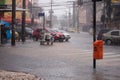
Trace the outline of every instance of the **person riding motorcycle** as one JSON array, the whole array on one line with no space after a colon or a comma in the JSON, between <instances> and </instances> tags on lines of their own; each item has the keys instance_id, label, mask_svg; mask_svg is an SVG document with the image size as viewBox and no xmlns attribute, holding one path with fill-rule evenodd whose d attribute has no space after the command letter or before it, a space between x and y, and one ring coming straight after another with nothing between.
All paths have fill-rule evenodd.
<instances>
[{"instance_id":1,"label":"person riding motorcycle","mask_svg":"<svg viewBox=\"0 0 120 80\"><path fill-rule=\"evenodd\" d=\"M51 34L48 30L44 30L42 35L41 35L41 41L46 42L49 45L51 43L51 45L53 44L54 40L53 36ZM42 36L43 35L43 36ZM43 40L44 40L44 41Z\"/></svg>"}]
</instances>

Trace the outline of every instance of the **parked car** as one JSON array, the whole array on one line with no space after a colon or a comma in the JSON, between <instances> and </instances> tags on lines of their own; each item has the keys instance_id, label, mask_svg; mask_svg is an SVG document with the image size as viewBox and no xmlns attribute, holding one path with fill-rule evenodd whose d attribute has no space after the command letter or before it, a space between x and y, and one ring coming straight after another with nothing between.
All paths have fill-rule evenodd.
<instances>
[{"instance_id":1,"label":"parked car","mask_svg":"<svg viewBox=\"0 0 120 80\"><path fill-rule=\"evenodd\" d=\"M28 27L25 27L25 37L27 37L31 38L32 37L33 29ZM17 27L16 30L19 34L20 36L22 33L22 27Z\"/></svg>"},{"instance_id":2,"label":"parked car","mask_svg":"<svg viewBox=\"0 0 120 80\"><path fill-rule=\"evenodd\" d=\"M97 40L102 40L103 36L103 34L108 32L109 31L111 30L109 29L101 29L97 35Z\"/></svg>"},{"instance_id":3,"label":"parked car","mask_svg":"<svg viewBox=\"0 0 120 80\"><path fill-rule=\"evenodd\" d=\"M105 42L105 44L110 45L115 43L119 43L120 45L120 30L112 30L108 31L108 32L103 34L103 39Z\"/></svg>"},{"instance_id":4,"label":"parked car","mask_svg":"<svg viewBox=\"0 0 120 80\"><path fill-rule=\"evenodd\" d=\"M34 41L38 41L38 38L39 40L41 35L39 34L42 32L42 28L37 28L36 30L35 28L32 34L33 39Z\"/></svg>"},{"instance_id":5,"label":"parked car","mask_svg":"<svg viewBox=\"0 0 120 80\"><path fill-rule=\"evenodd\" d=\"M25 27L26 36L30 38L32 37L33 29L28 27Z\"/></svg>"},{"instance_id":6,"label":"parked car","mask_svg":"<svg viewBox=\"0 0 120 80\"><path fill-rule=\"evenodd\" d=\"M64 34L65 38L64 40L67 41L69 41L70 37L71 38L70 34L63 30L57 30L57 32L60 32Z\"/></svg>"},{"instance_id":7,"label":"parked car","mask_svg":"<svg viewBox=\"0 0 120 80\"><path fill-rule=\"evenodd\" d=\"M66 31L73 33L77 32L76 31L76 29L72 28L67 28Z\"/></svg>"},{"instance_id":8,"label":"parked car","mask_svg":"<svg viewBox=\"0 0 120 80\"><path fill-rule=\"evenodd\" d=\"M62 42L66 39L65 38L64 34L53 29L51 29L49 30L54 37L54 41L57 41Z\"/></svg>"},{"instance_id":9,"label":"parked car","mask_svg":"<svg viewBox=\"0 0 120 80\"><path fill-rule=\"evenodd\" d=\"M34 29L34 30L32 34L33 40L36 41L37 41L42 38L42 34L41 36L43 29L44 28L38 28ZM52 35L50 30L46 28L45 29L44 34L49 33L50 33L50 34L52 37L53 38L55 37ZM53 39L52 38L52 40L53 40Z\"/></svg>"}]
</instances>

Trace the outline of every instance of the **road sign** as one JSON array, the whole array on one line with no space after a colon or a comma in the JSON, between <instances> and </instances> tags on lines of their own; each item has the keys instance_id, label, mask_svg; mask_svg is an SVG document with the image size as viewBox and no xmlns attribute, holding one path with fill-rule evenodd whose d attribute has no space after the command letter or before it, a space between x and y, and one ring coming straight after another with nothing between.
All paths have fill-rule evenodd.
<instances>
[{"instance_id":1,"label":"road sign","mask_svg":"<svg viewBox=\"0 0 120 80\"><path fill-rule=\"evenodd\" d=\"M38 13L38 16L45 16L45 13Z\"/></svg>"}]
</instances>

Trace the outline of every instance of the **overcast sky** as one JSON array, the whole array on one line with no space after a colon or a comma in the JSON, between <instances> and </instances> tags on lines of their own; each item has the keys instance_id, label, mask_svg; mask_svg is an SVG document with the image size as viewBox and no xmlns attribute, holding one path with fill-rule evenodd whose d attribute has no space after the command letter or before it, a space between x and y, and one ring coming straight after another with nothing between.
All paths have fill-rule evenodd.
<instances>
[{"instance_id":1,"label":"overcast sky","mask_svg":"<svg viewBox=\"0 0 120 80\"><path fill-rule=\"evenodd\" d=\"M66 13L68 13L69 9L70 6L66 5L62 6L53 6L54 14L55 15L60 16ZM76 1L74 0L53 0L53 3L57 5L61 4L65 4L67 2L72 4L73 3L69 1ZM48 6L46 5L50 5L51 0L39 0L40 5L44 6L44 5ZM42 7L45 9L45 13L48 15L50 14L48 13L51 8L49 7ZM72 13L72 9L71 7L71 11Z\"/></svg>"}]
</instances>

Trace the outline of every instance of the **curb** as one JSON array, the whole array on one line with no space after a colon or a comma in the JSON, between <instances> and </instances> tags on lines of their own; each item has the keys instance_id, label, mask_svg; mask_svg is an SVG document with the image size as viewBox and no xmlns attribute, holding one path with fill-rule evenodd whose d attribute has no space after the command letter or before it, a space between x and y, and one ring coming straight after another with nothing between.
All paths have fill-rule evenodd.
<instances>
[{"instance_id":1,"label":"curb","mask_svg":"<svg viewBox=\"0 0 120 80\"><path fill-rule=\"evenodd\" d=\"M0 70L0 80L44 80L32 74L27 73L23 72L18 72L12 71Z\"/></svg>"}]
</instances>

